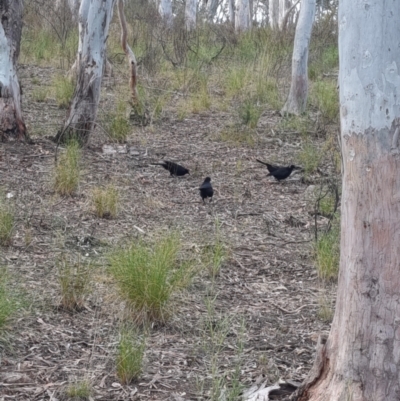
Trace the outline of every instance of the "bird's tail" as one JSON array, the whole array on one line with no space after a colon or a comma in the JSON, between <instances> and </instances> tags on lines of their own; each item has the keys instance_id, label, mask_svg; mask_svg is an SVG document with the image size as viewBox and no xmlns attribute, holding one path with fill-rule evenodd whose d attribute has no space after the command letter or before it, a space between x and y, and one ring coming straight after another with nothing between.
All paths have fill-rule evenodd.
<instances>
[{"instance_id":1,"label":"bird's tail","mask_svg":"<svg viewBox=\"0 0 400 401\"><path fill-rule=\"evenodd\" d=\"M264 162L258 159L256 159L256 161L264 165L268 166L270 164L265 162Z\"/></svg>"}]
</instances>

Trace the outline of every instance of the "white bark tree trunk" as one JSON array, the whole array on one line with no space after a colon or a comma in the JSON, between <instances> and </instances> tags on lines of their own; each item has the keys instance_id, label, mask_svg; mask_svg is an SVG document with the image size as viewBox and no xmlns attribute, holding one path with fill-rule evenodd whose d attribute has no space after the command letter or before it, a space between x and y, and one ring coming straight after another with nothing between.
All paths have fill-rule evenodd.
<instances>
[{"instance_id":1,"label":"white bark tree trunk","mask_svg":"<svg viewBox=\"0 0 400 401\"><path fill-rule=\"evenodd\" d=\"M82 145L87 142L89 135L94 128L100 95L103 67L105 61L106 47L106 40L108 35L109 25L112 17L115 0L82 0L79 12L79 39L77 65L77 82L74 95L67 120L62 130L57 133L56 142L63 142L72 137L77 137Z\"/></svg>"},{"instance_id":2,"label":"white bark tree trunk","mask_svg":"<svg viewBox=\"0 0 400 401\"><path fill-rule=\"evenodd\" d=\"M159 7L159 11L160 15L163 19L167 26L171 26L173 21L172 4L171 0L160 0Z\"/></svg>"},{"instance_id":3,"label":"white bark tree trunk","mask_svg":"<svg viewBox=\"0 0 400 401\"><path fill-rule=\"evenodd\" d=\"M185 24L186 28L188 31L192 30L196 28L197 8L197 1L195 0L186 0L185 7Z\"/></svg>"},{"instance_id":4,"label":"white bark tree trunk","mask_svg":"<svg viewBox=\"0 0 400 401\"><path fill-rule=\"evenodd\" d=\"M304 112L307 104L308 86L308 52L315 12L316 0L302 0L299 18L296 28L292 61L292 73L290 90L287 101L281 111L282 115L287 113L297 115Z\"/></svg>"},{"instance_id":5,"label":"white bark tree trunk","mask_svg":"<svg viewBox=\"0 0 400 401\"><path fill-rule=\"evenodd\" d=\"M277 29L279 26L279 0L269 0L269 24L272 29Z\"/></svg>"},{"instance_id":6,"label":"white bark tree trunk","mask_svg":"<svg viewBox=\"0 0 400 401\"><path fill-rule=\"evenodd\" d=\"M235 0L228 0L229 18L229 20L232 25L233 26L235 22Z\"/></svg>"},{"instance_id":7,"label":"white bark tree trunk","mask_svg":"<svg viewBox=\"0 0 400 401\"><path fill-rule=\"evenodd\" d=\"M340 102L343 169L341 258L336 310L330 333L326 343L321 346L313 372L299 393L298 401L337 401L342 400L365 401L398 401L400 397L400 152L400 104L399 99L400 77L400 25L398 19L400 12L400 2L376 0L368 3L351 0L340 0L339 9Z\"/></svg>"},{"instance_id":8,"label":"white bark tree trunk","mask_svg":"<svg viewBox=\"0 0 400 401\"><path fill-rule=\"evenodd\" d=\"M243 32L248 30L250 27L250 17L249 4L249 0L236 0L235 25L235 31L239 32Z\"/></svg>"},{"instance_id":9,"label":"white bark tree trunk","mask_svg":"<svg viewBox=\"0 0 400 401\"><path fill-rule=\"evenodd\" d=\"M288 8L287 0L279 0L279 4L278 21L278 25L280 30L281 30L285 27L283 27L283 22L285 18L286 13Z\"/></svg>"},{"instance_id":10,"label":"white bark tree trunk","mask_svg":"<svg viewBox=\"0 0 400 401\"><path fill-rule=\"evenodd\" d=\"M208 0L207 7L207 18L208 22L212 23L213 22L216 15L217 10L219 3L219 1L217 0Z\"/></svg>"},{"instance_id":11,"label":"white bark tree trunk","mask_svg":"<svg viewBox=\"0 0 400 401\"><path fill-rule=\"evenodd\" d=\"M3 140L12 139L16 139L23 140L27 139L26 129L22 114L20 94L20 87L16 70L19 53L22 28L23 0L2 0L0 3L0 136Z\"/></svg>"}]
</instances>

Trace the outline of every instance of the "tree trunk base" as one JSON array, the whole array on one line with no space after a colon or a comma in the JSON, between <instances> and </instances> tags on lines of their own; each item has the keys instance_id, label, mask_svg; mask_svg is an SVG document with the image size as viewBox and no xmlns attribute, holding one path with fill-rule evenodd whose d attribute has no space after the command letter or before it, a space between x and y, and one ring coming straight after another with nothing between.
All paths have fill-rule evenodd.
<instances>
[{"instance_id":1,"label":"tree trunk base","mask_svg":"<svg viewBox=\"0 0 400 401\"><path fill-rule=\"evenodd\" d=\"M325 378L327 374L329 369L325 352L325 346L327 338L326 336L319 336L317 345L316 356L313 366L307 378L301 386L291 395L290 400L297 401L305 401L311 399L311 395L310 390L314 386L316 382L321 381Z\"/></svg>"},{"instance_id":2,"label":"tree trunk base","mask_svg":"<svg viewBox=\"0 0 400 401\"><path fill-rule=\"evenodd\" d=\"M14 105L14 101L11 97L9 98L0 98L0 137L2 142L10 141L14 140L30 143L31 141L28 136L25 124L23 120L17 117L17 114Z\"/></svg>"}]
</instances>

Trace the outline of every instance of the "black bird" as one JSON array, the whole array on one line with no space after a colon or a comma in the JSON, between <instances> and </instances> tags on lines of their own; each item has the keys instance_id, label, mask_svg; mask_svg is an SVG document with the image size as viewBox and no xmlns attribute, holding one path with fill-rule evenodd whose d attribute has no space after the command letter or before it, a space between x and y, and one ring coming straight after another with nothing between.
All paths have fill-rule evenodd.
<instances>
[{"instance_id":1,"label":"black bird","mask_svg":"<svg viewBox=\"0 0 400 401\"><path fill-rule=\"evenodd\" d=\"M182 166L176 163L169 161L163 161L163 163L150 163L153 165L160 165L170 172L171 176L175 175L176 176L183 176L187 174L189 174L190 176L189 170Z\"/></svg>"},{"instance_id":2,"label":"black bird","mask_svg":"<svg viewBox=\"0 0 400 401\"><path fill-rule=\"evenodd\" d=\"M211 202L213 195L214 192L211 183L211 179L210 177L206 177L199 189L200 191L200 195L202 198L203 203L205 203L205 199L208 197L210 198L210 202Z\"/></svg>"},{"instance_id":3,"label":"black bird","mask_svg":"<svg viewBox=\"0 0 400 401\"><path fill-rule=\"evenodd\" d=\"M255 160L258 161L258 162L267 166L269 173L267 176L274 176L276 180L280 181L285 179L289 177L294 169L298 169L300 168L293 165L286 167L282 167L263 162L257 159Z\"/></svg>"}]
</instances>

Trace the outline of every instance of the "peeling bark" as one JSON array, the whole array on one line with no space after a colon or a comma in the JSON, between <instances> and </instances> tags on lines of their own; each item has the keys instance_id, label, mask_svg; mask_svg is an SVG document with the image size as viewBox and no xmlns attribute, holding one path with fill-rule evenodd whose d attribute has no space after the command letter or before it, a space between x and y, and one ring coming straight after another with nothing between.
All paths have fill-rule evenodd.
<instances>
[{"instance_id":1,"label":"peeling bark","mask_svg":"<svg viewBox=\"0 0 400 401\"><path fill-rule=\"evenodd\" d=\"M16 68L19 54L22 29L23 0L4 0L0 2L0 15L1 19L0 24L0 136L2 140L16 139L21 140L27 140L28 138L24 121L22 114L20 94L21 94Z\"/></svg>"}]
</instances>

